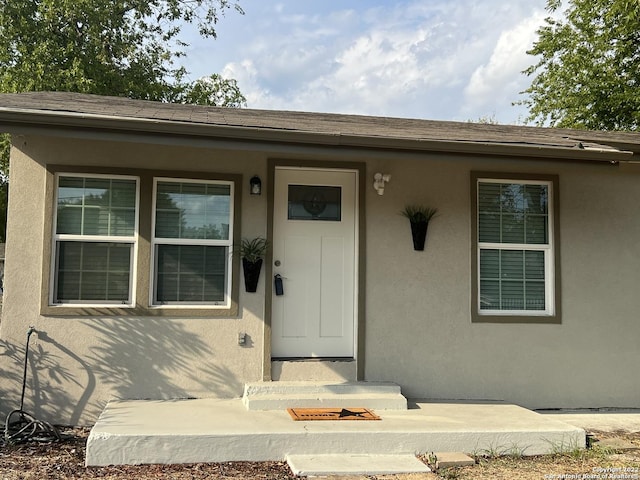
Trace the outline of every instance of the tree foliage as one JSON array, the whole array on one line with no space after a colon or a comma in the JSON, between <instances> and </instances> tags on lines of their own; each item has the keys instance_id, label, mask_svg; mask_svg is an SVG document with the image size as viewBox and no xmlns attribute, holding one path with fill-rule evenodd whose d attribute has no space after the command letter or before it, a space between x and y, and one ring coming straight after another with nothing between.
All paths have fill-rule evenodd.
<instances>
[{"instance_id":1,"label":"tree foliage","mask_svg":"<svg viewBox=\"0 0 640 480\"><path fill-rule=\"evenodd\" d=\"M187 90L191 85L185 82L185 68L176 65L176 60L183 56L186 45L180 38L181 29L187 24L194 24L203 37L216 38L215 25L227 9L234 8L241 12L240 7L226 0L29 0L15 1L3 0L0 4L0 92L40 91L67 91L164 101L172 100L179 92Z\"/></svg>"},{"instance_id":2,"label":"tree foliage","mask_svg":"<svg viewBox=\"0 0 640 480\"><path fill-rule=\"evenodd\" d=\"M246 101L235 81L216 74L192 82L186 81L187 71L177 63L188 45L180 39L181 30L188 24L194 24L202 37L215 39L217 22L228 9L243 13L237 3L226 0L0 0L0 92L13 93L32 91L63 91L128 97L138 99L235 107L245 106ZM10 139L7 135L0 135L0 186L7 182ZM7 207L0 190L0 218Z\"/></svg>"},{"instance_id":3,"label":"tree foliage","mask_svg":"<svg viewBox=\"0 0 640 480\"><path fill-rule=\"evenodd\" d=\"M518 103L528 106L529 112L528 121L549 126L605 130L638 130L640 123L640 48L640 8L636 0L568 0L568 7L561 19L549 17L537 32L538 38L529 54L538 56L538 62L522 72L529 76L534 76L531 86L523 92L528 98ZM548 0L547 7L550 12L558 12L562 4L561 0Z\"/></svg>"},{"instance_id":4,"label":"tree foliage","mask_svg":"<svg viewBox=\"0 0 640 480\"><path fill-rule=\"evenodd\" d=\"M168 100L178 103L196 104L203 105L230 107L241 107L245 105L245 99L240 90L235 79L227 79L218 74L212 74L212 75L198 79L182 88L177 88L175 94Z\"/></svg>"}]
</instances>

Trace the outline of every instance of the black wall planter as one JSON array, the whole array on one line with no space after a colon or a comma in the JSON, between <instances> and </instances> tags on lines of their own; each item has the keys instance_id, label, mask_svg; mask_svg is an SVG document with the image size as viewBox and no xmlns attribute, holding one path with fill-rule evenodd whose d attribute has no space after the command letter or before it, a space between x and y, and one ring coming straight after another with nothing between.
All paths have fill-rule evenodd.
<instances>
[{"instance_id":1,"label":"black wall planter","mask_svg":"<svg viewBox=\"0 0 640 480\"><path fill-rule=\"evenodd\" d=\"M427 233L428 226L428 222L410 222L412 235L413 239L414 250L419 251L423 251L424 249Z\"/></svg>"},{"instance_id":2,"label":"black wall planter","mask_svg":"<svg viewBox=\"0 0 640 480\"><path fill-rule=\"evenodd\" d=\"M256 292L263 260L259 259L255 262L249 262L244 258L242 259L244 275L245 283L245 288L246 292Z\"/></svg>"}]
</instances>

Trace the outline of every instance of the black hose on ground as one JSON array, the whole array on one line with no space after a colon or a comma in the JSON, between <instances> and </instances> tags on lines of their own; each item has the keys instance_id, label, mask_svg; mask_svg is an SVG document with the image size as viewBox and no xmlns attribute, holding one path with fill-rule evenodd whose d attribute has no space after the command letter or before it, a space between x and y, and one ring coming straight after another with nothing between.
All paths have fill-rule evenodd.
<instances>
[{"instance_id":1,"label":"black hose on ground","mask_svg":"<svg viewBox=\"0 0 640 480\"><path fill-rule=\"evenodd\" d=\"M10 412L5 421L4 438L4 444L14 444L23 443L31 441L38 442L53 442L63 440L57 428L49 423L37 419L32 415L24 411L24 398L26 389L29 346L30 337L35 331L35 327L29 327L27 334L22 389L20 404L20 408Z\"/></svg>"}]
</instances>

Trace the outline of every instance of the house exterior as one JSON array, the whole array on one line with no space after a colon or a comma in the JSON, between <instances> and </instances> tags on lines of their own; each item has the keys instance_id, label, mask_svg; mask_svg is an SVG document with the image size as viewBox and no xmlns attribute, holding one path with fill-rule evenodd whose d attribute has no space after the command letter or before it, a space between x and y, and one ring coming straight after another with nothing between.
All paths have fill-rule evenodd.
<instances>
[{"instance_id":1,"label":"house exterior","mask_svg":"<svg viewBox=\"0 0 640 480\"><path fill-rule=\"evenodd\" d=\"M640 294L640 214L640 135L358 116L186 106L66 93L0 94L0 127L12 134L9 206L3 312L0 327L0 407L3 414L19 405L27 328L37 329L31 341L25 409L44 419L63 424L91 424L109 399L120 398L240 397L246 381L388 381L398 383L407 398L503 400L531 408L640 407ZM256 293L246 292L240 258L232 253L242 239L268 238L269 244ZM435 207L439 214L430 221L425 251L414 251L409 221L398 212L415 203ZM258 179L261 194L252 194Z\"/></svg>"}]
</instances>

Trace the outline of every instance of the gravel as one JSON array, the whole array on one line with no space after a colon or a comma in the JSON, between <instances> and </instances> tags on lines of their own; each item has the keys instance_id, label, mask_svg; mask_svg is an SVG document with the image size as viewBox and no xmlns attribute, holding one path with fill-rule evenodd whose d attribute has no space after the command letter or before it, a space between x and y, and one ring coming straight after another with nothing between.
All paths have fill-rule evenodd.
<instances>
[{"instance_id":1,"label":"gravel","mask_svg":"<svg viewBox=\"0 0 640 480\"><path fill-rule=\"evenodd\" d=\"M177 465L154 465L91 467L84 467L85 447L89 429L84 428L62 429L64 440L56 443L33 443L0 446L0 480L86 479L141 480L175 479L180 480L260 479L289 480L295 478L285 462L235 462ZM604 444L625 445L624 449L601 448L596 441L594 448L589 450L577 450L560 454L532 457L507 456L494 458L478 456L477 465L439 471L435 474L347 477L351 479L395 479L399 480L428 479L464 479L484 480L507 479L511 480L530 479L590 478L594 479L619 478L640 479L640 433L618 432L590 432ZM424 456L426 462L430 456Z\"/></svg>"}]
</instances>

